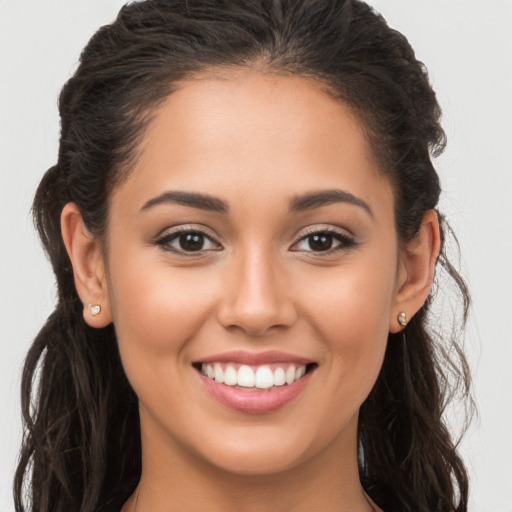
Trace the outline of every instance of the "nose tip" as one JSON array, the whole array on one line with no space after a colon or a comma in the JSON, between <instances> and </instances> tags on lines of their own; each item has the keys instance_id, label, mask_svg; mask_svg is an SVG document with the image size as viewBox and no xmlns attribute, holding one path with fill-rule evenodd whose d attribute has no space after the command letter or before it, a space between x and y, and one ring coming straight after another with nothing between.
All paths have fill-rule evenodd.
<instances>
[{"instance_id":1,"label":"nose tip","mask_svg":"<svg viewBox=\"0 0 512 512\"><path fill-rule=\"evenodd\" d=\"M260 337L272 330L289 327L294 323L297 317L293 301L289 293L289 289L283 279L278 277L270 264L262 264L252 265L246 260L243 271L233 273L229 284L224 288L223 299L218 311L219 322L226 328L233 329L239 329L252 336Z\"/></svg>"},{"instance_id":2,"label":"nose tip","mask_svg":"<svg viewBox=\"0 0 512 512\"><path fill-rule=\"evenodd\" d=\"M263 336L269 331L278 328L284 328L293 324L296 317L292 303L283 296L277 295L276 290L272 290L273 293L262 293L261 289L259 291L253 290L248 294L246 290L234 296L232 300L224 301L219 311L219 321L224 327L232 329L240 329L252 336Z\"/></svg>"},{"instance_id":3,"label":"nose tip","mask_svg":"<svg viewBox=\"0 0 512 512\"><path fill-rule=\"evenodd\" d=\"M219 316L219 320L226 328L233 329L241 329L250 336L259 337L263 336L269 331L278 328L283 328L292 324L291 316L282 305L276 305L273 307L269 304L264 308L260 305L239 299L233 306L223 308Z\"/></svg>"}]
</instances>

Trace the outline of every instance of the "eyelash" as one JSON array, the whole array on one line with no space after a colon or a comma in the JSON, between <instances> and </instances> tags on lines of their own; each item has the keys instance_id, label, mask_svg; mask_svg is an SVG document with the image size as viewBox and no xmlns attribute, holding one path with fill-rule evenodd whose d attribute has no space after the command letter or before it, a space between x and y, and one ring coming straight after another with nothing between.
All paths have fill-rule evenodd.
<instances>
[{"instance_id":1,"label":"eyelash","mask_svg":"<svg viewBox=\"0 0 512 512\"><path fill-rule=\"evenodd\" d=\"M345 233L329 228L320 229L316 228L312 228L304 233L298 241L294 243L292 247L297 245L301 242L315 235L325 235L332 236L334 240L340 242L338 246L329 249L325 251L306 251L321 256L327 256L333 254L342 250L346 250L356 246L357 244L353 238Z\"/></svg>"},{"instance_id":2,"label":"eyelash","mask_svg":"<svg viewBox=\"0 0 512 512\"><path fill-rule=\"evenodd\" d=\"M188 257L191 257L205 254L205 250L193 251L186 251L174 248L169 244L175 240L179 240L180 236L189 234L193 235L194 234L199 235L203 237L213 244L219 245L213 238L200 229L192 228L181 228L169 233L167 233L157 239L155 243L160 246L165 250ZM217 251L221 249L213 249Z\"/></svg>"},{"instance_id":3,"label":"eyelash","mask_svg":"<svg viewBox=\"0 0 512 512\"><path fill-rule=\"evenodd\" d=\"M171 242L178 240L180 236L189 234L201 236L213 244L220 246L213 238L200 229L190 228L182 228L159 237L155 242L156 245L160 246L165 250L188 257L204 255L207 250L187 251L171 247ZM292 247L297 245L302 242L315 235L326 235L331 236L340 243L336 246L325 251L307 251L322 257L330 255L342 250L347 250L357 245L357 243L351 236L333 229L325 228L323 229L312 229L303 234L300 239L295 242ZM294 252L300 252L296 249L290 249ZM223 249L212 249L218 251Z\"/></svg>"}]
</instances>

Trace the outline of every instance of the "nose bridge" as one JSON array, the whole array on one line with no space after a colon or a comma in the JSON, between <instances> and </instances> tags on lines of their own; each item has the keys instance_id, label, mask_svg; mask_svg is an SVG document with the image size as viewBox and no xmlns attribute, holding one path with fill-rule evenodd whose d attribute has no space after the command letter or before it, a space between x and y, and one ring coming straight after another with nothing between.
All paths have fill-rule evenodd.
<instances>
[{"instance_id":1,"label":"nose bridge","mask_svg":"<svg viewBox=\"0 0 512 512\"><path fill-rule=\"evenodd\" d=\"M262 335L270 328L280 326L288 326L292 324L295 318L295 313L293 303L286 287L284 275L279 266L278 257L269 248L265 248L258 244L254 244L242 251L235 257L230 270L229 284L226 288L219 316L221 322L225 327L237 326L252 335Z\"/></svg>"}]
</instances>

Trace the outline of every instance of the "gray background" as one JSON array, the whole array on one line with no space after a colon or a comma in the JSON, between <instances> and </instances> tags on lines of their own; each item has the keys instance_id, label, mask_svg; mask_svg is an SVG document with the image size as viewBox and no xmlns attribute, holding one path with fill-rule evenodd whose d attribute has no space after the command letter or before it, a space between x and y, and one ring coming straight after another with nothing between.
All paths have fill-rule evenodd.
<instances>
[{"instance_id":1,"label":"gray background","mask_svg":"<svg viewBox=\"0 0 512 512\"><path fill-rule=\"evenodd\" d=\"M445 193L441 206L451 219L462 246L462 271L469 280L473 298L472 316L468 330L467 349L474 373L475 396L480 413L460 447L471 472L471 510L477 512L512 512L512 398L512 339L508 322L512 316L512 153L512 0L371 0L371 4L383 13L390 24L405 34L428 69L444 112L444 125L448 135L448 150L437 161ZM32 197L42 173L56 161L58 133L57 93L75 66L81 49L98 26L112 20L124 0L0 0L0 397L0 512L12 512L11 480L21 436L19 413L19 382L21 365L30 342L51 310L54 298L53 279L32 227L29 212ZM450 412L453 429L459 428L457 411Z\"/></svg>"}]
</instances>

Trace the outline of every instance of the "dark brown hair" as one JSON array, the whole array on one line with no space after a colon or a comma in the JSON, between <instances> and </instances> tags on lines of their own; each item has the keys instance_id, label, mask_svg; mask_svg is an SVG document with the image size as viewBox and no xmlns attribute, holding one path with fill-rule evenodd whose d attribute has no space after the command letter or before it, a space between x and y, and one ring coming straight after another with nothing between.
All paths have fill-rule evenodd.
<instances>
[{"instance_id":1,"label":"dark brown hair","mask_svg":"<svg viewBox=\"0 0 512 512\"><path fill-rule=\"evenodd\" d=\"M90 231L101 237L108 220L109 193L129 173L141 137L156 107L172 92L178 80L218 67L258 67L265 72L283 72L312 78L356 111L381 168L395 188L396 229L402 242L415 237L425 212L437 206L441 187L430 157L442 152L445 140L439 123L440 109L425 70L403 35L389 27L381 16L359 0L148 0L123 6L115 22L100 29L85 48L75 75L67 82L60 95L61 137L57 164L47 171L36 193L33 208L35 221L57 279L58 304L30 348L23 371L22 402L25 435L14 483L16 511L59 512L91 512L112 501L119 507L136 486L142 469L137 398L128 383L120 361L114 327L91 329L82 318L83 307L74 288L72 269L61 238L60 215L65 203L76 202ZM376 384L359 412L360 478L367 492L387 512L466 512L469 479L443 419L443 411L453 391L468 392L469 372L457 340L466 318L468 303L467 287L446 257L445 244L449 231L440 214L443 243L436 274L451 278L463 312L448 336L437 334L436 319L428 315L433 294L400 335L390 334L384 364Z\"/></svg>"}]
</instances>

